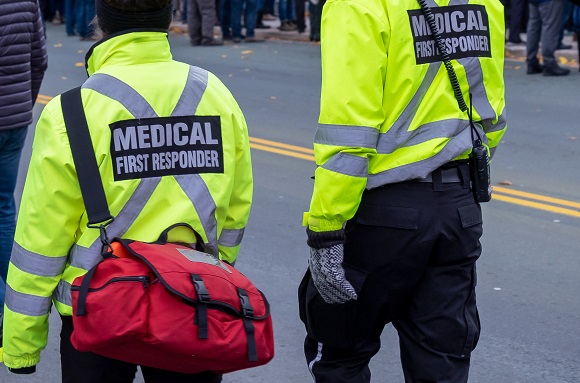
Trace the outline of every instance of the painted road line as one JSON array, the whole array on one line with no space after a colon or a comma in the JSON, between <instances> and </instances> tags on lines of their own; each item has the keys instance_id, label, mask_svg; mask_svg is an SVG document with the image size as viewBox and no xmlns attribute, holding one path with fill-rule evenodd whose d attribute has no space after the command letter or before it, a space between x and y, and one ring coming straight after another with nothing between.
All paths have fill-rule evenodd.
<instances>
[{"instance_id":1,"label":"painted road line","mask_svg":"<svg viewBox=\"0 0 580 383\"><path fill-rule=\"evenodd\" d=\"M579 209L580 212L580 203L551 197L539 195L527 192L520 191L498 186L493 187L494 192L500 192L500 193L512 195L529 199L541 201L551 203L557 205L566 206Z\"/></svg>"},{"instance_id":2,"label":"painted road line","mask_svg":"<svg viewBox=\"0 0 580 383\"><path fill-rule=\"evenodd\" d=\"M580 218L580 211L576 210L568 209L536 202L525 200L496 193L494 188L494 192L491 200L496 200L523 206L536 209L570 216Z\"/></svg>"},{"instance_id":3,"label":"painted road line","mask_svg":"<svg viewBox=\"0 0 580 383\"><path fill-rule=\"evenodd\" d=\"M313 153L313 149L292 145L282 143L253 137L249 137L251 148L270 152L311 161L315 161Z\"/></svg>"},{"instance_id":4,"label":"painted road line","mask_svg":"<svg viewBox=\"0 0 580 383\"><path fill-rule=\"evenodd\" d=\"M53 97L47 96L40 94L37 96L37 100L36 100L38 103L46 105Z\"/></svg>"}]
</instances>

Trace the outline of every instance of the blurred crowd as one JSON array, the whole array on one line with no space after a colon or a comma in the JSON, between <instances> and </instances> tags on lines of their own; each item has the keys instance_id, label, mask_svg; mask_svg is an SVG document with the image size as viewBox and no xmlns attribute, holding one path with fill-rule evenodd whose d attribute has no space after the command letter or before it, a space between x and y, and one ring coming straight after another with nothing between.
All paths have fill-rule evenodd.
<instances>
[{"instance_id":1,"label":"blurred crowd","mask_svg":"<svg viewBox=\"0 0 580 383\"><path fill-rule=\"evenodd\" d=\"M326 0L174 0L174 20L187 24L192 46L211 46L220 45L229 40L235 43L244 41L249 43L263 41L255 36L255 29L267 29L277 27L279 31L305 33L308 29L310 41L320 41L320 19L323 6ZM95 8L94 0L40 0L40 4L44 21L65 26L67 35L72 36L78 36L81 40L94 41L99 39L98 31L94 27ZM222 34L215 35L214 29L217 25ZM275 25L274 21L279 21L279 25Z\"/></svg>"}]
</instances>

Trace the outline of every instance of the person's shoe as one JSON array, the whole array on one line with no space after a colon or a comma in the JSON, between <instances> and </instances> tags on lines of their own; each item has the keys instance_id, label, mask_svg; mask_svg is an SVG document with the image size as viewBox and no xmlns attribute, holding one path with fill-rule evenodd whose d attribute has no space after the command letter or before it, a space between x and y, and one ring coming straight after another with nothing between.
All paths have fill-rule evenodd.
<instances>
[{"instance_id":1,"label":"person's shoe","mask_svg":"<svg viewBox=\"0 0 580 383\"><path fill-rule=\"evenodd\" d=\"M221 40L211 39L213 40L206 41L201 43L202 46L219 46L223 45L223 41Z\"/></svg>"},{"instance_id":2,"label":"person's shoe","mask_svg":"<svg viewBox=\"0 0 580 383\"><path fill-rule=\"evenodd\" d=\"M277 20L277 17L271 14L264 14L262 17L263 20L272 21Z\"/></svg>"},{"instance_id":3,"label":"person's shoe","mask_svg":"<svg viewBox=\"0 0 580 383\"><path fill-rule=\"evenodd\" d=\"M527 65L527 74L535 74L542 73L544 69L544 68L539 62L535 62Z\"/></svg>"},{"instance_id":4,"label":"person's shoe","mask_svg":"<svg viewBox=\"0 0 580 383\"><path fill-rule=\"evenodd\" d=\"M190 44L193 46L200 46L201 44L201 42L199 41L190 41Z\"/></svg>"},{"instance_id":5,"label":"person's shoe","mask_svg":"<svg viewBox=\"0 0 580 383\"><path fill-rule=\"evenodd\" d=\"M258 38L254 36L250 36L252 37L246 37L245 42L248 43L256 43L263 42L266 40Z\"/></svg>"},{"instance_id":6,"label":"person's shoe","mask_svg":"<svg viewBox=\"0 0 580 383\"><path fill-rule=\"evenodd\" d=\"M256 29L268 29L272 28L270 26L263 23L260 23L255 26Z\"/></svg>"},{"instance_id":7,"label":"person's shoe","mask_svg":"<svg viewBox=\"0 0 580 383\"><path fill-rule=\"evenodd\" d=\"M277 28L281 31L295 31L299 28L295 24L289 21L285 21Z\"/></svg>"},{"instance_id":8,"label":"person's shoe","mask_svg":"<svg viewBox=\"0 0 580 383\"><path fill-rule=\"evenodd\" d=\"M546 76L565 76L570 74L570 70L561 67L556 64L553 65L545 66L544 65L543 75Z\"/></svg>"},{"instance_id":9,"label":"person's shoe","mask_svg":"<svg viewBox=\"0 0 580 383\"><path fill-rule=\"evenodd\" d=\"M232 40L233 43L240 43L242 40L242 38L240 37L233 37Z\"/></svg>"},{"instance_id":10,"label":"person's shoe","mask_svg":"<svg viewBox=\"0 0 580 383\"><path fill-rule=\"evenodd\" d=\"M572 45L570 45L561 43L557 46L556 50L563 50L572 49Z\"/></svg>"}]
</instances>

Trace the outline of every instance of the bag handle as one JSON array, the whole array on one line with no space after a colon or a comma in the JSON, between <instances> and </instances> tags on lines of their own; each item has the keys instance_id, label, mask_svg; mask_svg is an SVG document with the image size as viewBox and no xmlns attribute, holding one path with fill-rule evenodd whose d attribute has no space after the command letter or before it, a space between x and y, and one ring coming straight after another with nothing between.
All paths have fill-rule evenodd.
<instances>
[{"instance_id":1,"label":"bag handle","mask_svg":"<svg viewBox=\"0 0 580 383\"><path fill-rule=\"evenodd\" d=\"M199 233L189 224L184 222L180 222L172 225L167 228L161 233L159 237L155 243L164 244L168 243L168 236L170 231L175 228L180 227L185 227L189 229L195 234L196 240L195 249L199 251L205 252L205 247L203 239Z\"/></svg>"}]
</instances>

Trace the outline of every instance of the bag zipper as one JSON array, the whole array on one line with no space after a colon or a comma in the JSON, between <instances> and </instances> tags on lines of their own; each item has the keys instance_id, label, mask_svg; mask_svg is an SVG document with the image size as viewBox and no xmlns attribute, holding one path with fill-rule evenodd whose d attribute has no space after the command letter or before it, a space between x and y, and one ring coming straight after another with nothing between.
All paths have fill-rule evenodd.
<instances>
[{"instance_id":1,"label":"bag zipper","mask_svg":"<svg viewBox=\"0 0 580 383\"><path fill-rule=\"evenodd\" d=\"M126 277L116 277L112 278L103 285L97 288L89 288L89 292L94 292L99 291L103 289L109 285L113 283L122 282L141 282L144 289L147 289L150 283L149 277L145 276L128 276ZM72 286L70 290L76 291L80 290L80 286Z\"/></svg>"}]
</instances>

